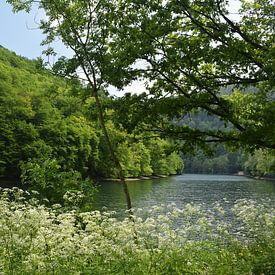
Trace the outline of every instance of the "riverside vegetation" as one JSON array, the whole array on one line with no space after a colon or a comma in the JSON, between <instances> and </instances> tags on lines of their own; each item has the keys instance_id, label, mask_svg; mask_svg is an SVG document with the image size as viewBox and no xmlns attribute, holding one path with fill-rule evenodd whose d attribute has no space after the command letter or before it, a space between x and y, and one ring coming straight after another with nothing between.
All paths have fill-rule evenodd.
<instances>
[{"instance_id":1,"label":"riverside vegetation","mask_svg":"<svg viewBox=\"0 0 275 275\"><path fill-rule=\"evenodd\" d=\"M74 52L70 58L60 57L51 71L45 69L41 58L30 62L0 47L0 94L1 150L0 175L18 177L31 188L26 192L19 189L1 191L0 210L0 271L9 274L71 274L268 274L274 274L274 208L264 201L260 204L245 200L237 201L233 209L228 209L226 201L214 204L213 211L203 209L203 205L188 204L179 209L171 205L138 211L132 208L125 177L156 174L173 174L182 172L183 162L178 151L193 151L198 147L209 152L208 144L224 143L229 148L251 150L258 160L247 159L247 170L253 173L274 174L274 113L273 24L274 6L270 0L241 1L238 22L230 17L228 1L154 1L102 0L98 1L40 0L6 0L17 11L41 8L47 17L39 23L45 35L44 45L49 45L58 38ZM119 178L124 188L128 211L128 219L116 219L113 213L92 211L91 199L94 189L87 177L107 177ZM106 89L110 84L121 90L138 78L147 82L147 93L136 95L127 94L119 100L109 97ZM219 120L221 124L215 128L200 128L186 122L190 116L205 114ZM45 51L46 55L55 54L50 46ZM86 77L82 83L78 78L79 71ZM221 92L227 87L232 87L228 93ZM144 68L139 68L139 62L144 62Z\"/></svg>"},{"instance_id":2,"label":"riverside vegetation","mask_svg":"<svg viewBox=\"0 0 275 275\"><path fill-rule=\"evenodd\" d=\"M187 204L180 209L172 205L152 207L146 211L140 209L134 210L134 218L116 219L113 212L105 212L93 211L89 212L69 211L62 210L60 205L55 205L51 208L40 205L34 199L26 200L31 194L18 189L2 189L0 203L0 269L3 274L274 274L275 270L274 246L275 228L274 208L266 201L260 203L245 199L237 201L232 208L228 208L226 200L214 204L212 210L205 209L203 205Z\"/></svg>"},{"instance_id":3,"label":"riverside vegetation","mask_svg":"<svg viewBox=\"0 0 275 275\"><path fill-rule=\"evenodd\" d=\"M34 189L54 203L58 201L68 190L75 191L91 189L91 184L80 179L88 176L92 178L117 178L117 172L112 161L95 113L95 102L87 93L86 89L76 80L72 81L66 80L53 76L49 70L44 69L39 59L31 61L18 56L4 48L0 48L0 119L1 125L0 148L1 153L0 166L0 176L20 178L23 183ZM149 176L153 174L165 175L181 173L183 166L183 162L179 154L174 150L174 146L168 140L159 138L149 138L151 134L128 134L124 128L113 119L112 99L102 94L102 98L107 115L106 122L112 143L116 145L116 150L126 177Z\"/></svg>"}]
</instances>

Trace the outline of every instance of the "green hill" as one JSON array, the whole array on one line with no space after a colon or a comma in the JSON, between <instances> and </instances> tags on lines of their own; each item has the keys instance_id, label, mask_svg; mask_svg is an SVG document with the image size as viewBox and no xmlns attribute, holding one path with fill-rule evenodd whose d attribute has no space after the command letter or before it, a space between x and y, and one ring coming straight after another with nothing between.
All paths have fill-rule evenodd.
<instances>
[{"instance_id":1,"label":"green hill","mask_svg":"<svg viewBox=\"0 0 275 275\"><path fill-rule=\"evenodd\" d=\"M71 81L54 76L51 72L43 67L43 63L40 59L34 60L29 60L1 47L0 54L0 148L1 155L0 162L0 175L7 177L18 177L22 174L20 169L28 162L41 165L54 160L61 171L79 171L83 176L98 177L116 177L116 170L111 160L101 131L98 125L94 100L87 93L85 88L77 80ZM179 156L171 151L169 143L161 139L148 140L140 136L135 138L130 135L121 127L115 127L112 121L112 110L109 106L110 98L104 96L103 101L105 109L108 130L122 163L126 176L144 176L154 174L173 174L182 170L182 161Z\"/></svg>"}]
</instances>

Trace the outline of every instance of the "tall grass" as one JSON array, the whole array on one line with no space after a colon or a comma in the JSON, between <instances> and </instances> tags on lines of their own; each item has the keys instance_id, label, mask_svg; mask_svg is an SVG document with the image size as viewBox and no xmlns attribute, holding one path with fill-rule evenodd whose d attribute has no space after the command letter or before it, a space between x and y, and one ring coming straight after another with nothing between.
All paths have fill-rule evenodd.
<instances>
[{"instance_id":1,"label":"tall grass","mask_svg":"<svg viewBox=\"0 0 275 275\"><path fill-rule=\"evenodd\" d=\"M94 211L82 213L74 210L65 212L57 205L51 208L39 205L33 200L26 200L26 194L21 190L1 190L0 209L0 274L275 274L274 241L275 234L274 217L274 210L267 201L260 204L250 200L240 200L230 209L222 207L224 203L215 203L212 210L206 209L201 205L186 204L180 209L173 205L152 207L145 214L143 210L136 210L133 222L127 218L120 220L114 217L114 213Z\"/></svg>"}]
</instances>

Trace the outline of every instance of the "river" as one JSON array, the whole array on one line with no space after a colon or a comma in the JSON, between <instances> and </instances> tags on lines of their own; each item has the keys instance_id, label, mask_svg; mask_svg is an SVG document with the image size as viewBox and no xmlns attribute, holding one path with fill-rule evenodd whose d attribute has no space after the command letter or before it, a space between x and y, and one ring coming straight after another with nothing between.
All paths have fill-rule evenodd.
<instances>
[{"instance_id":1,"label":"river","mask_svg":"<svg viewBox=\"0 0 275 275\"><path fill-rule=\"evenodd\" d=\"M274 207L275 201L275 182L262 180L257 180L241 176L217 175L185 174L183 175L175 176L159 179L137 181L129 182L128 185L132 200L133 208L144 208L156 205L174 203L179 208L183 207L186 203L203 204L207 207L211 205L216 201L221 201L226 199L232 206L237 199L252 199L258 201L265 200L269 200ZM119 212L124 211L126 206L124 195L121 184L117 182L101 182L98 187L98 191L95 196L94 201L94 208L99 210L106 209Z\"/></svg>"}]
</instances>

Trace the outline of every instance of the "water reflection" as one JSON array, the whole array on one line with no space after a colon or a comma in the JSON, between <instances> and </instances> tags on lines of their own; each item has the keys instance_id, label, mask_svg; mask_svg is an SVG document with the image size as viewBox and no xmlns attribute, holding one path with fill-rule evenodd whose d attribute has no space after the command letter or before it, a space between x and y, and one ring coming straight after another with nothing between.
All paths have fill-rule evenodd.
<instances>
[{"instance_id":1,"label":"water reflection","mask_svg":"<svg viewBox=\"0 0 275 275\"><path fill-rule=\"evenodd\" d=\"M128 184L134 208L140 208L149 207L154 205L174 203L181 208L184 204L192 202L197 203L203 203L210 206L213 202L221 200L225 198L233 204L238 199L246 198L247 199L261 200L269 197L274 204L275 200L275 182L252 179L238 176L210 175L202 175L187 174L180 176L176 176L162 179L158 179L130 182ZM125 201L123 192L120 183L108 182L104 182L99 185L99 192L95 195L94 205L95 209L101 209L105 207L109 210L114 210L120 212L125 210Z\"/></svg>"}]
</instances>

